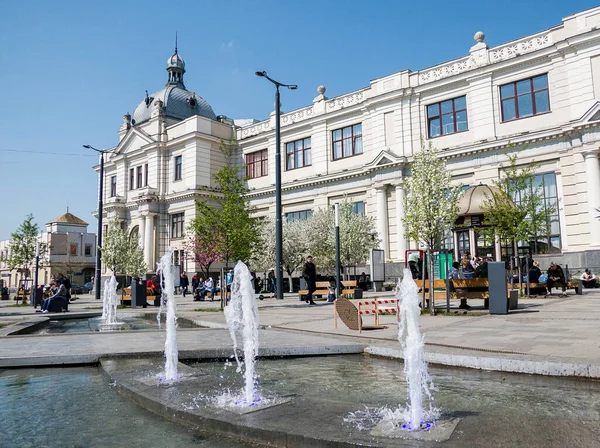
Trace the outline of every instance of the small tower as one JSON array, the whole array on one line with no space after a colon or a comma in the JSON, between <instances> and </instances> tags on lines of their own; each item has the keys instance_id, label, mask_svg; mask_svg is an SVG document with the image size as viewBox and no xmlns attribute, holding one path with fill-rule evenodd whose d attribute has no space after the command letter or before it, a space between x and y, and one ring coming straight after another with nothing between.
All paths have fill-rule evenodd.
<instances>
[{"instance_id":1,"label":"small tower","mask_svg":"<svg viewBox=\"0 0 600 448\"><path fill-rule=\"evenodd\" d=\"M185 72L185 64L183 60L178 53L177 42L177 36L176 38L175 51L173 55L168 59L168 65L166 69L169 73L168 80L166 86L171 85L178 85L182 88L186 89L183 82L183 75Z\"/></svg>"}]
</instances>

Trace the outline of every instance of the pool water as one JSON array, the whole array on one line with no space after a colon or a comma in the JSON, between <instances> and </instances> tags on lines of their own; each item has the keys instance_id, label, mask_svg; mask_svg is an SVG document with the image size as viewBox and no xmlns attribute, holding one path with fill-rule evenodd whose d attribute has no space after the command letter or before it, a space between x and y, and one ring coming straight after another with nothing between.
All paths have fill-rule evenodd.
<instances>
[{"instance_id":1,"label":"pool water","mask_svg":"<svg viewBox=\"0 0 600 448\"><path fill-rule=\"evenodd\" d=\"M95 332L94 325L98 325L100 318L93 318L91 319L85 318L83 319L70 319L50 320L47 326L34 332L34 334L54 334L77 333L91 333ZM152 314L135 314L133 315L118 315L117 320L122 323L111 328L103 327L101 331L130 331L158 329L156 315ZM201 327L186 319L179 318L177 322L178 328L201 328ZM164 318L162 315L162 328L165 329Z\"/></svg>"},{"instance_id":2,"label":"pool water","mask_svg":"<svg viewBox=\"0 0 600 448\"><path fill-rule=\"evenodd\" d=\"M236 448L253 446L233 440L204 433L169 422L134 405L118 394L96 368L59 368L6 370L0 373L0 447L82 447L144 447L170 447L174 448L196 446L210 448Z\"/></svg>"}]
</instances>

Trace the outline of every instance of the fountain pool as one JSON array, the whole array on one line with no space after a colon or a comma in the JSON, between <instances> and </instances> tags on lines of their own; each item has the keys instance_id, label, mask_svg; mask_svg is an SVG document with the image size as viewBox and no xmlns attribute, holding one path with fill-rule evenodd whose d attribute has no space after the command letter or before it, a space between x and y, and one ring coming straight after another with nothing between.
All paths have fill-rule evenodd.
<instances>
[{"instance_id":1,"label":"fountain pool","mask_svg":"<svg viewBox=\"0 0 600 448\"><path fill-rule=\"evenodd\" d=\"M236 370L235 362L194 362L180 368L182 379L170 386L157 387L155 377L163 369L160 360L112 360L102 366L119 390L138 403L166 417L228 435L244 434L247 439L277 446L355 446L360 444L378 447L407 446L484 446L488 447L521 446L538 447L595 446L600 428L600 383L593 381L550 378L492 372L453 369L430 366L429 373L436 386L435 403L442 411L441 420L460 419L449 440L441 443L397 438L397 433L387 436L373 432L381 417L382 410L397 408L407 391L401 362L364 355L341 355L337 356L276 359L262 359L257 368L262 394L287 399L287 403L242 415L219 408L212 403L213 397L223 390L238 390L243 387L243 379Z\"/></svg>"}]
</instances>

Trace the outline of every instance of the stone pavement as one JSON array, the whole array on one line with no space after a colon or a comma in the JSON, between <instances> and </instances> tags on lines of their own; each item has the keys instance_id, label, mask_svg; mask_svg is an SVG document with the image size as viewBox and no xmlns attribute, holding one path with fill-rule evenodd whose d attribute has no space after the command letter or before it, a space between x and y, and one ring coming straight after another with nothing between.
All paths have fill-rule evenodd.
<instances>
[{"instance_id":1,"label":"stone pavement","mask_svg":"<svg viewBox=\"0 0 600 448\"><path fill-rule=\"evenodd\" d=\"M452 303L452 314L447 316L421 316L421 327L426 343L426 355L428 362L484 369L563 376L578 376L600 378L600 291L586 290L579 296L519 299L519 308L506 315L489 315L482 309L465 314ZM382 356L401 357L397 336L398 328L395 316L381 316L381 322L388 328L359 333L348 329L340 322L337 330L333 325L333 305L323 302L313 307L299 301L297 294L287 294L284 300L269 298L259 302L262 354L310 354L365 351ZM59 364L75 362L91 362L101 356L133 354L159 354L164 348L164 330L92 334L34 335L14 335L0 339L0 366ZM224 330L225 320L217 301L194 302L189 296L177 296L178 316L212 329L184 329L178 333L178 349L191 355L199 351L216 355L230 349L229 334ZM10 335L16 323L43 321L53 316L33 312L32 307L14 307L13 300L0 303L0 337ZM101 304L87 293L70 305L69 315L101 312ZM150 308L125 311L129 313L156 313L157 309ZM482 303L475 300L469 302L476 308L482 308ZM389 296L393 293L369 293L370 296ZM363 321L370 325L372 317L364 316Z\"/></svg>"}]
</instances>

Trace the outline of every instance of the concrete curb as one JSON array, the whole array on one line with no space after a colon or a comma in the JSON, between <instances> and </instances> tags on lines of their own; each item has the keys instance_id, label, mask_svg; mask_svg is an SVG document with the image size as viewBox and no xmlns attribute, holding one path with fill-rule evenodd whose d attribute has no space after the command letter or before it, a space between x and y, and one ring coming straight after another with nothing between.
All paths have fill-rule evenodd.
<instances>
[{"instance_id":1,"label":"concrete curb","mask_svg":"<svg viewBox=\"0 0 600 448\"><path fill-rule=\"evenodd\" d=\"M564 377L600 378L600 365L594 364L582 364L569 362L524 360L504 357L477 356L439 353L435 352L425 352L425 360L429 363L455 367L469 368L483 370L551 376ZM370 346L365 348L365 352L372 355L403 359L401 350L385 347Z\"/></svg>"}]
</instances>

